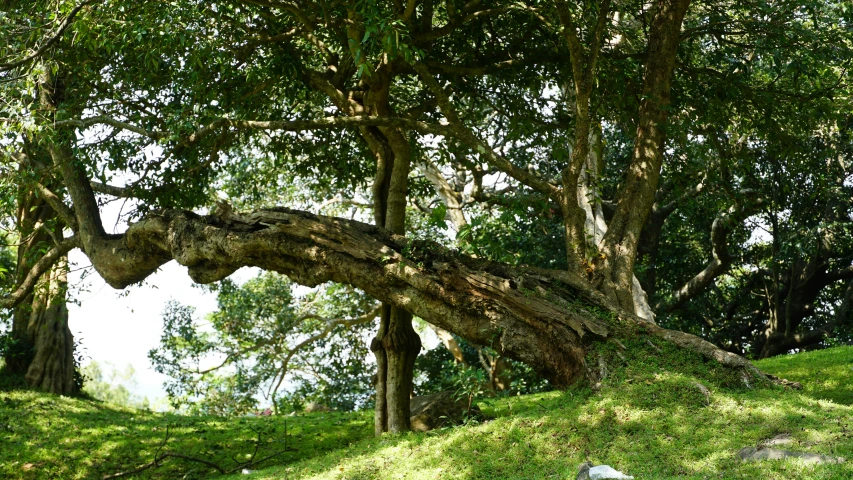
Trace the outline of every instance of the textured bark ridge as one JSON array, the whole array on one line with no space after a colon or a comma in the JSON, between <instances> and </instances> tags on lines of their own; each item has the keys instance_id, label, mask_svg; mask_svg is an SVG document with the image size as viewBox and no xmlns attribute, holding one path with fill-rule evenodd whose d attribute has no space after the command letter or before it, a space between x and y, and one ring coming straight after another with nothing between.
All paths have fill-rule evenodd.
<instances>
[{"instance_id":1,"label":"textured bark ridge","mask_svg":"<svg viewBox=\"0 0 853 480\"><path fill-rule=\"evenodd\" d=\"M727 365L756 371L743 358L723 351L694 336L664 329L614 308L585 281L565 272L511 266L466 257L430 242L407 239L371 225L281 208L239 214L222 204L213 215L203 217L186 211L167 211L131 225L124 237L111 240L122 244L116 253L102 248L88 255L109 284L121 289L143 274L117 270L119 266L146 265L127 256L145 255L166 261L169 257L188 267L190 276L200 284L220 280L242 266L255 266L285 274L298 283L312 286L331 281L352 285L388 304L418 316L435 325L476 343L490 346L500 354L525 362L558 387L567 387L586 374L584 358L587 346L600 340L643 333L661 337ZM124 255L125 261L118 261L115 256Z\"/></svg>"},{"instance_id":2,"label":"textured bark ridge","mask_svg":"<svg viewBox=\"0 0 853 480\"><path fill-rule=\"evenodd\" d=\"M63 262L55 267L43 279L43 290L38 291L32 302L28 317L26 335L33 342L35 355L26 372L25 379L30 387L54 393L68 395L77 393L74 371L73 344L73 337L68 324L68 312L65 299L67 265Z\"/></svg>"},{"instance_id":3,"label":"textured bark ridge","mask_svg":"<svg viewBox=\"0 0 853 480\"><path fill-rule=\"evenodd\" d=\"M77 387L74 374L73 337L68 325L68 313L66 305L67 261L64 256L58 256L46 272L42 274L30 292L14 307L11 334L18 347L6 353L6 365L11 374L24 376L27 385L32 388L65 395L76 393ZM18 200L19 204L17 221L19 232L24 240L18 247L17 275L16 282L19 286L23 284L33 268L46 257L42 250L54 243L54 230L61 231L64 225L56 211L47 204L44 199L22 188Z\"/></svg>"},{"instance_id":4,"label":"textured bark ridge","mask_svg":"<svg viewBox=\"0 0 853 480\"><path fill-rule=\"evenodd\" d=\"M53 393L68 395L77 393L74 377L73 337L68 325L68 313L65 300L66 278L66 265L64 261L56 265L44 275L28 300L16 308L13 317L13 336L25 347L31 347L32 355L17 355L6 359L7 365L11 373L24 375L28 386Z\"/></svg>"}]
</instances>

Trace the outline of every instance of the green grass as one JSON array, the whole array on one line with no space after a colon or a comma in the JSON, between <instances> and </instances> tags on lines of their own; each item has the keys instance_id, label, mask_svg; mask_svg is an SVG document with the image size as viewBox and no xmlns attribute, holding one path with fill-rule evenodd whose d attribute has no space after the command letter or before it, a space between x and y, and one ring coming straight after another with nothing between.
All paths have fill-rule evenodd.
<instances>
[{"instance_id":1,"label":"green grass","mask_svg":"<svg viewBox=\"0 0 853 480\"><path fill-rule=\"evenodd\" d=\"M247 462L261 442L255 460L280 452L285 452L259 466L310 458L337 449L371 435L373 431L372 412L334 413L293 417L260 417L227 419L215 417L190 417L131 410L91 401L23 391L0 392L0 479L19 479L53 478L62 479L91 479L129 470L152 461L156 453L173 452L211 461L227 470ZM168 457L160 467L147 470L132 478L202 478L215 474L217 470L197 462Z\"/></svg>"},{"instance_id":2,"label":"green grass","mask_svg":"<svg viewBox=\"0 0 853 480\"><path fill-rule=\"evenodd\" d=\"M801 382L803 386L803 392L813 397L828 400L839 404L853 405L853 347L840 347L830 349L776 357L756 362L757 366L765 372L794 381Z\"/></svg>"},{"instance_id":3,"label":"green grass","mask_svg":"<svg viewBox=\"0 0 853 480\"><path fill-rule=\"evenodd\" d=\"M394 479L478 478L573 479L581 462L605 463L640 479L682 478L817 479L853 479L853 394L851 387L853 347L844 347L757 362L758 367L779 376L804 383L802 392L774 386L746 387L739 376L686 354L670 350L650 351L639 343L618 354L611 345L599 349L611 372L599 392L584 388L479 402L491 421L425 433L373 438L371 412L225 420L206 417L188 417L123 410L97 403L26 392L0 393L0 478L96 478L150 462L170 425L170 441L161 449L212 460L229 469L254 450L258 429L266 425L260 457L284 449L284 421L287 425L287 448L295 449L252 469L252 475L219 476L230 479ZM850 461L835 465L808 465L797 459L743 464L734 455L740 448L755 445L782 432L794 438L787 449L846 457ZM161 467L147 470L134 478L198 478L214 474L208 466L180 459L166 459ZM700 380L712 393L708 400L694 383Z\"/></svg>"}]
</instances>

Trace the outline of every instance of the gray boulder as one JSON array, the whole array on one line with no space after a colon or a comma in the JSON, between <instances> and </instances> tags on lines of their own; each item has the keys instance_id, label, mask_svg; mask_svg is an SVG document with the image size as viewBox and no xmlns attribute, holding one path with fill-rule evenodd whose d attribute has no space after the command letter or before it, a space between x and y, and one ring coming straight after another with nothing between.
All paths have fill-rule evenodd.
<instances>
[{"instance_id":1,"label":"gray boulder","mask_svg":"<svg viewBox=\"0 0 853 480\"><path fill-rule=\"evenodd\" d=\"M333 410L327 406L314 402L310 402L305 405L304 410L307 413L311 413L330 412Z\"/></svg>"},{"instance_id":2,"label":"gray boulder","mask_svg":"<svg viewBox=\"0 0 853 480\"><path fill-rule=\"evenodd\" d=\"M842 463L846 460L841 457L835 457L810 453L791 451L765 447L761 448L745 447L738 452L738 456L744 461L779 460L786 458L799 458L806 463L824 464L825 463Z\"/></svg>"},{"instance_id":3,"label":"gray boulder","mask_svg":"<svg viewBox=\"0 0 853 480\"><path fill-rule=\"evenodd\" d=\"M426 431L450 425L460 424L467 418L482 418L482 413L477 405L472 405L470 413L468 409L468 399L455 399L453 391L444 391L432 395L422 396L412 398L410 406L411 414L410 418L412 430L417 431Z\"/></svg>"}]
</instances>

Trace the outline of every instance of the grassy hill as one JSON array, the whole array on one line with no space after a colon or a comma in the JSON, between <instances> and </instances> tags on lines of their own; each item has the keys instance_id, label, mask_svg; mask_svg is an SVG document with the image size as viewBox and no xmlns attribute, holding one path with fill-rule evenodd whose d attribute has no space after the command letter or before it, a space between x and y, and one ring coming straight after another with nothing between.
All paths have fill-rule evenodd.
<instances>
[{"instance_id":1,"label":"grassy hill","mask_svg":"<svg viewBox=\"0 0 853 480\"><path fill-rule=\"evenodd\" d=\"M850 479L853 471L853 346L758 361L759 369L804 384L800 392L773 386L747 386L737 376L683 354L666 351L654 353L629 347L625 353L602 352L611 370L598 392L583 387L566 391L479 401L491 420L427 433L372 438L372 412L336 413L254 418L187 417L129 410L95 402L27 392L0 392L0 478L99 478L145 466L160 456L159 465L124 478L199 478L220 475L218 468L236 472L218 478L245 479L361 479L510 478L573 479L581 462L605 463L639 478ZM794 459L743 464L734 454L743 447L756 445L779 434L788 434L793 441L782 449L846 457L848 462L832 465L813 465ZM251 466L244 464L274 456ZM697 382L711 391L706 396Z\"/></svg>"}]
</instances>

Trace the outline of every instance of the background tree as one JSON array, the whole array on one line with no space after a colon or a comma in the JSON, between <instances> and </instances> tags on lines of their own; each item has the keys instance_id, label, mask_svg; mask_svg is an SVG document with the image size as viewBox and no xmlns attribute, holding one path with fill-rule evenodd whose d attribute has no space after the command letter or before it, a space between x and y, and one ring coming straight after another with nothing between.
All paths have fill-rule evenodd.
<instances>
[{"instance_id":1,"label":"background tree","mask_svg":"<svg viewBox=\"0 0 853 480\"><path fill-rule=\"evenodd\" d=\"M240 414L255 410L260 399L293 408L312 401L340 410L350 410L367 406L371 395L369 367L365 365L369 333L379 312L379 306L363 295L338 285L330 285L300 298L294 298L292 282L270 271L239 286L226 279L211 287L217 294L219 309L208 316L203 322L193 317L192 309L172 301L164 312L164 331L160 346L148 354L157 370L173 377L166 387L173 406L194 411L219 414Z\"/></svg>"}]
</instances>

